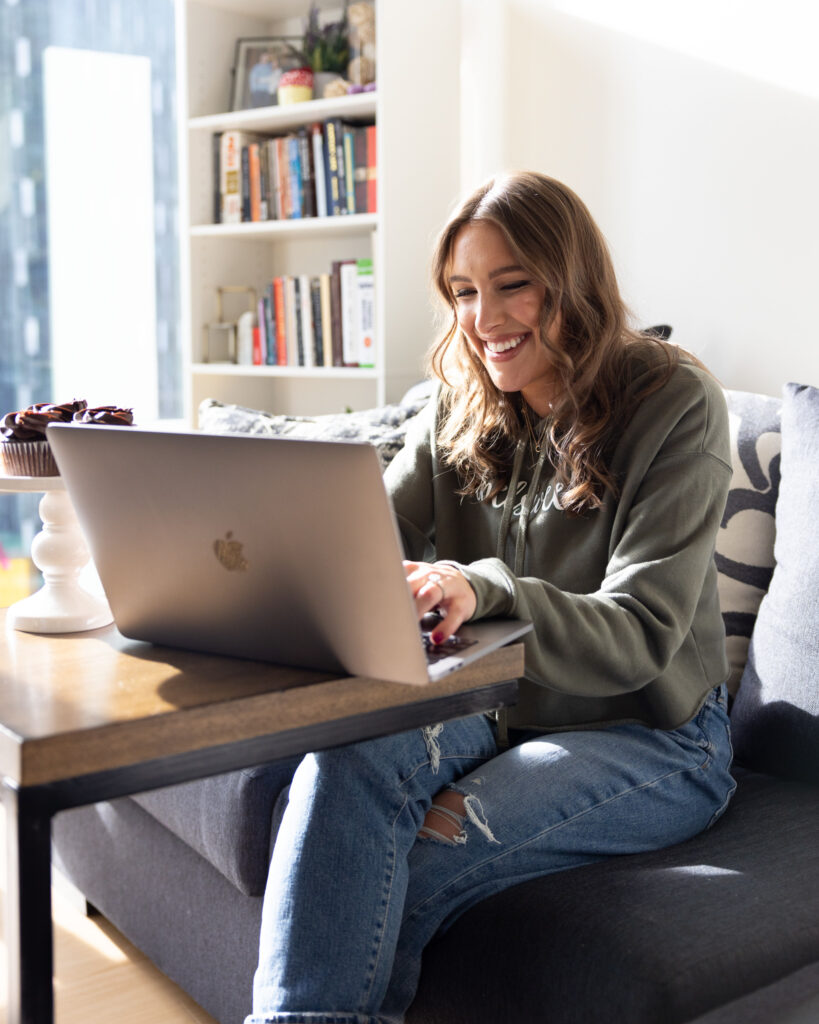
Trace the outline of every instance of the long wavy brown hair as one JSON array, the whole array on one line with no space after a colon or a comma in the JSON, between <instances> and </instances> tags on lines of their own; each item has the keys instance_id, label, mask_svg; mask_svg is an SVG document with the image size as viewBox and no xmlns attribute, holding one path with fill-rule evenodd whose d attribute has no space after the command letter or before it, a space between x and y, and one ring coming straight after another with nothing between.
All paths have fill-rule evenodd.
<instances>
[{"instance_id":1,"label":"long wavy brown hair","mask_svg":"<svg viewBox=\"0 0 819 1024\"><path fill-rule=\"evenodd\" d=\"M620 294L607 244L584 203L566 185L535 172L523 172L492 179L480 187L457 209L439 235L432 261L433 282L447 310L443 336L433 345L428 356L429 369L441 380L441 419L437 440L445 462L457 470L464 494L488 499L508 484L512 455L522 425L523 395L502 393L496 386L458 326L455 299L449 280L453 246L460 229L477 220L498 226L525 272L545 286L546 295L540 321L540 343L546 346L555 369L556 387L548 429L549 455L561 493L561 508L574 515L600 506L607 490L617 495L617 483L608 465L615 440L642 400L668 380L678 362L680 350L657 337L629 326L629 314ZM560 313L560 330L555 344L549 342L546 331Z\"/></svg>"}]
</instances>

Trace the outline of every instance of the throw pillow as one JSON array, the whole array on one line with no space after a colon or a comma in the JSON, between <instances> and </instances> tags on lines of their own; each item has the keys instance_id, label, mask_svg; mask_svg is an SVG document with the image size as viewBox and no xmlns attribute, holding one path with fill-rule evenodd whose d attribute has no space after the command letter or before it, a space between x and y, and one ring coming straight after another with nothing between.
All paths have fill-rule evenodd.
<instances>
[{"instance_id":1,"label":"throw pillow","mask_svg":"<svg viewBox=\"0 0 819 1024\"><path fill-rule=\"evenodd\" d=\"M412 402L390 405L359 412L306 416L277 415L236 405L224 404L212 399L202 400L198 410L198 424L201 431L213 433L245 433L274 437L286 436L302 439L368 442L376 447L384 470L403 445L409 421L426 403L428 396Z\"/></svg>"},{"instance_id":2,"label":"throw pillow","mask_svg":"<svg viewBox=\"0 0 819 1024\"><path fill-rule=\"evenodd\" d=\"M775 508L779 488L781 439L780 426L781 399L759 394L727 390L725 394L728 407L733 475L725 509L716 543L719 595L726 633L726 647L730 668L728 688L732 695L736 693L746 662L749 642L760 603L769 585L774 566Z\"/></svg>"},{"instance_id":3,"label":"throw pillow","mask_svg":"<svg viewBox=\"0 0 819 1024\"><path fill-rule=\"evenodd\" d=\"M819 473L816 454L819 449L819 389L790 383L785 387L782 410L782 446L780 491L776 507L775 567L768 592L761 602L750 645L748 659L732 714L734 743L738 760L754 769L816 783L819 779L819 532L815 523L819 501Z\"/></svg>"}]
</instances>

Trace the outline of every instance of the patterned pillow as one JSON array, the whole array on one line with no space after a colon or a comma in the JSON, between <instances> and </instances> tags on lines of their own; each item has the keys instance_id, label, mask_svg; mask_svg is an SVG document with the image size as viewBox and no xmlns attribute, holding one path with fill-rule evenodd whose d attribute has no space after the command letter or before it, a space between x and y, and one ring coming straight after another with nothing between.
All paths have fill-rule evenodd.
<instances>
[{"instance_id":1,"label":"patterned pillow","mask_svg":"<svg viewBox=\"0 0 819 1024\"><path fill-rule=\"evenodd\" d=\"M782 477L777 506L776 565L769 588L760 605L744 673L732 713L734 741L738 761L752 768L816 784L819 780L819 540L815 519L819 498L819 480L816 453L819 448L819 389L790 383L785 386L782 413Z\"/></svg>"},{"instance_id":2,"label":"patterned pillow","mask_svg":"<svg viewBox=\"0 0 819 1024\"><path fill-rule=\"evenodd\" d=\"M731 673L728 682L729 691L735 695L746 661L749 642L760 603L769 585L774 568L775 510L780 477L781 427L781 399L757 394L730 390L725 392L729 413L733 475L725 511L716 543L719 593L727 637L726 644Z\"/></svg>"},{"instance_id":3,"label":"patterned pillow","mask_svg":"<svg viewBox=\"0 0 819 1024\"><path fill-rule=\"evenodd\" d=\"M198 422L200 430L210 433L244 433L274 437L288 436L301 439L322 440L341 440L371 443L376 447L384 470L403 446L409 421L426 403L429 398L422 395L405 402L364 411L313 416L276 415L235 405L223 404L213 399L206 399L201 402L198 411Z\"/></svg>"}]
</instances>

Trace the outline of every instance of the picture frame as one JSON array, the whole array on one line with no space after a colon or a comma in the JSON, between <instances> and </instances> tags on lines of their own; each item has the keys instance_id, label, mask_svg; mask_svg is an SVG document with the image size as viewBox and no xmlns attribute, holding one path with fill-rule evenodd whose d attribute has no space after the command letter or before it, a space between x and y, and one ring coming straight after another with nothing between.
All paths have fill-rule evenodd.
<instances>
[{"instance_id":1,"label":"picture frame","mask_svg":"<svg viewBox=\"0 0 819 1024\"><path fill-rule=\"evenodd\" d=\"M308 63L301 49L303 41L300 36L281 36L277 37L244 37L237 39L236 44L230 103L230 110L235 111L277 105L277 92L279 79L284 71L300 68Z\"/></svg>"}]
</instances>

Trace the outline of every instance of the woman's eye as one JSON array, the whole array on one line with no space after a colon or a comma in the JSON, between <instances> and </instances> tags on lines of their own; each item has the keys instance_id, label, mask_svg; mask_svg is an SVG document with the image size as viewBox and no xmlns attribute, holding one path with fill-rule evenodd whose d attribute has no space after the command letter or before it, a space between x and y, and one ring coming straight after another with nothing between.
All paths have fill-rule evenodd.
<instances>
[{"instance_id":1,"label":"woman's eye","mask_svg":"<svg viewBox=\"0 0 819 1024\"><path fill-rule=\"evenodd\" d=\"M518 281L510 282L503 285L501 290L507 291L508 290L517 290L527 286L531 283L529 280L522 280Z\"/></svg>"},{"instance_id":2,"label":"woman's eye","mask_svg":"<svg viewBox=\"0 0 819 1024\"><path fill-rule=\"evenodd\" d=\"M463 288L455 291L454 296L457 299L465 298L475 293L474 289L467 288Z\"/></svg>"}]
</instances>

